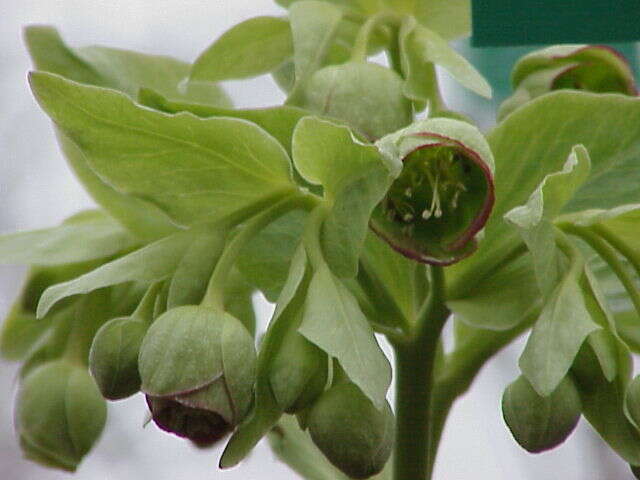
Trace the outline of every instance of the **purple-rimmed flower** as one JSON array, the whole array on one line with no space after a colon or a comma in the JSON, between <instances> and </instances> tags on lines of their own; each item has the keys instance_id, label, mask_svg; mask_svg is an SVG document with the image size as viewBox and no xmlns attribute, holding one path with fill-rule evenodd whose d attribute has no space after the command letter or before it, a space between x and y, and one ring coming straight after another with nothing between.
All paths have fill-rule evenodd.
<instances>
[{"instance_id":1,"label":"purple-rimmed flower","mask_svg":"<svg viewBox=\"0 0 640 480\"><path fill-rule=\"evenodd\" d=\"M503 118L520 106L537 97L554 90L569 89L586 91L596 93L615 93L637 97L638 93L632 69L623 55L609 46L597 45L562 45L547 48L530 53L519 60L515 66L512 75L513 95L502 104L498 117Z\"/></svg>"},{"instance_id":2,"label":"purple-rimmed flower","mask_svg":"<svg viewBox=\"0 0 640 480\"><path fill-rule=\"evenodd\" d=\"M160 316L150 327L142 343L139 359L140 376L142 381L141 390L145 393L154 422L163 430L191 440L198 446L207 446L221 438L235 427L245 416L252 401L256 370L256 357L253 339L239 320L224 312L201 306L185 306L172 309Z\"/></svg>"},{"instance_id":3,"label":"purple-rimmed flower","mask_svg":"<svg viewBox=\"0 0 640 480\"><path fill-rule=\"evenodd\" d=\"M370 224L372 229L393 248L409 258L425 263L440 265L448 265L456 262L471 254L477 247L476 237L487 221L494 203L493 158L489 147L481 133L473 126L465 122L443 118L437 118L418 122L381 140L376 144L388 160L398 163L399 173L383 200L375 209Z\"/></svg>"}]
</instances>

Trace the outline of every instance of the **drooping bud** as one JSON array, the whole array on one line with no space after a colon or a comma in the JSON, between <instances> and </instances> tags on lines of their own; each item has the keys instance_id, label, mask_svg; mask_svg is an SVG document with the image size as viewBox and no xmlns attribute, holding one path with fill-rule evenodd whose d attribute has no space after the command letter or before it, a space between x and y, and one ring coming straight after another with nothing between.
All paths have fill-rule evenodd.
<instances>
[{"instance_id":1,"label":"drooping bud","mask_svg":"<svg viewBox=\"0 0 640 480\"><path fill-rule=\"evenodd\" d=\"M387 402L382 411L378 410L356 385L348 381L340 381L324 393L312 408L307 419L309 431L313 441L331 463L351 478L367 478L380 472L384 467L392 451L394 432L394 416Z\"/></svg>"},{"instance_id":2,"label":"drooping bud","mask_svg":"<svg viewBox=\"0 0 640 480\"><path fill-rule=\"evenodd\" d=\"M74 471L82 459L89 451L100 436L106 420L106 405L95 384L85 367L63 360L58 360L40 366L32 371L24 378L18 394L16 408L16 428L25 457L44 465L70 471Z\"/></svg>"},{"instance_id":3,"label":"drooping bud","mask_svg":"<svg viewBox=\"0 0 640 480\"><path fill-rule=\"evenodd\" d=\"M201 306L183 306L169 310L158 318L149 329L140 349L139 364L140 376L142 381L141 390L145 393L154 421L161 429L191 440L201 446L209 445L221 438L244 418L252 401L256 366L256 355L252 337L239 320L227 313Z\"/></svg>"},{"instance_id":4,"label":"drooping bud","mask_svg":"<svg viewBox=\"0 0 640 480\"><path fill-rule=\"evenodd\" d=\"M306 89L306 98L301 106L313 112L345 122L353 129L369 140L373 141L410 123L413 115L412 104L404 95L402 89L403 83L401 77L391 69L376 64L364 62L348 62L344 64L328 66L316 72L311 79Z\"/></svg>"},{"instance_id":5,"label":"drooping bud","mask_svg":"<svg viewBox=\"0 0 640 480\"><path fill-rule=\"evenodd\" d=\"M547 397L540 396L522 375L505 390L502 401L503 416L516 441L526 450L532 453L539 453L554 448L566 440L576 426L581 415L581 401L576 386L569 377L565 377L556 390Z\"/></svg>"},{"instance_id":6,"label":"drooping bud","mask_svg":"<svg viewBox=\"0 0 640 480\"><path fill-rule=\"evenodd\" d=\"M444 118L436 118L417 122L409 127L387 136L377 142L378 149L392 162L401 162L401 171L383 200L374 210L370 225L373 230L396 250L409 258L425 263L447 265L454 263L471 254L476 248L476 236L486 223L494 203L493 158L489 146L477 128L465 122Z\"/></svg>"},{"instance_id":7,"label":"drooping bud","mask_svg":"<svg viewBox=\"0 0 640 480\"><path fill-rule=\"evenodd\" d=\"M550 47L530 53L519 60L512 73L513 95L503 103L497 117L502 119L520 106L539 96L554 90L569 89L600 93L616 93L634 96L638 95L633 73L626 59L616 50L608 46L596 45L562 45Z\"/></svg>"},{"instance_id":8,"label":"drooping bud","mask_svg":"<svg viewBox=\"0 0 640 480\"><path fill-rule=\"evenodd\" d=\"M138 392L141 384L138 366L138 360L140 349L143 339L152 320L156 301L161 285L157 284L150 287L133 314L129 317L114 318L105 323L97 332L93 340L89 354L89 364L90 370L103 396L110 400L124 399Z\"/></svg>"},{"instance_id":9,"label":"drooping bud","mask_svg":"<svg viewBox=\"0 0 640 480\"><path fill-rule=\"evenodd\" d=\"M138 370L138 357L141 344L147 330L147 325L143 322L134 318L126 317L121 317L109 321L100 328L93 340L89 356L89 363L91 372L103 396L110 400L116 400L126 398L139 391L141 382Z\"/></svg>"},{"instance_id":10,"label":"drooping bud","mask_svg":"<svg viewBox=\"0 0 640 480\"><path fill-rule=\"evenodd\" d=\"M294 329L290 329L283 340L282 345L271 363L269 376L272 392L281 409L288 413L295 413L312 405L325 389L328 377L328 358L326 353L305 338Z\"/></svg>"}]
</instances>

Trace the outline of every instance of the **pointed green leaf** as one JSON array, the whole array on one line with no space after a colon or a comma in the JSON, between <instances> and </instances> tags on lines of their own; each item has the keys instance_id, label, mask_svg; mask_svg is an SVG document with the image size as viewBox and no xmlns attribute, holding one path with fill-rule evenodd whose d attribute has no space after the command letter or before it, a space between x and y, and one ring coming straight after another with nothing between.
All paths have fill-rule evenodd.
<instances>
[{"instance_id":1,"label":"pointed green leaf","mask_svg":"<svg viewBox=\"0 0 640 480\"><path fill-rule=\"evenodd\" d=\"M478 71L462 56L449 46L446 40L435 32L419 24L414 24L413 28L405 26L409 31L405 32L404 45L404 52L409 68L409 74L405 87L405 93L412 98L419 100L430 100L431 98L424 95L423 89L428 87L418 85L422 81L434 80L424 75L425 70L418 63L437 65L445 69L458 83L481 96L488 98L492 96L491 87Z\"/></svg>"},{"instance_id":2,"label":"pointed green leaf","mask_svg":"<svg viewBox=\"0 0 640 480\"><path fill-rule=\"evenodd\" d=\"M302 305L306 288L300 288L304 278L307 267L307 258L304 249L300 246L294 255L287 280L280 294L275 311L261 345L258 358L255 404L252 412L233 434L220 460L220 468L229 468L238 464L255 446L258 442L276 423L283 413L276 400L271 389L269 375L271 365L285 337Z\"/></svg>"},{"instance_id":3,"label":"pointed green leaf","mask_svg":"<svg viewBox=\"0 0 640 480\"><path fill-rule=\"evenodd\" d=\"M372 145L366 145L358 142L348 128L312 117L307 117L299 122L294 134L293 145L293 154L296 167L303 177L312 184L323 185L324 197L330 207L330 211L325 221L322 232L322 244L326 260L336 274L342 277L354 276L357 271L358 258L368 230L369 219L374 208L383 197L391 182L392 176L377 149Z\"/></svg>"},{"instance_id":4,"label":"pointed green leaf","mask_svg":"<svg viewBox=\"0 0 640 480\"><path fill-rule=\"evenodd\" d=\"M532 254L538 284L544 297L548 295L557 283L561 273L559 264L558 255L555 245L555 235L553 222L558 215L589 175L590 167L590 161L588 153L581 145L573 148L561 171L547 175L533 193L525 205L517 207L507 213L504 217L508 222L516 226Z\"/></svg>"},{"instance_id":5,"label":"pointed green leaf","mask_svg":"<svg viewBox=\"0 0 640 480\"><path fill-rule=\"evenodd\" d=\"M180 232L160 240L125 256L108 263L92 271L72 280L49 287L40 298L37 311L38 317L44 316L51 307L62 299L73 295L87 293L100 288L131 281L150 283L166 278L174 272L189 245L192 241L192 235Z\"/></svg>"},{"instance_id":6,"label":"pointed green leaf","mask_svg":"<svg viewBox=\"0 0 640 480\"><path fill-rule=\"evenodd\" d=\"M23 264L52 265L82 262L107 257L133 246L134 240L129 233L111 218L102 212L98 211L82 221L66 222L57 227L33 231L8 234L0 236L0 264Z\"/></svg>"},{"instance_id":7,"label":"pointed green leaf","mask_svg":"<svg viewBox=\"0 0 640 480\"><path fill-rule=\"evenodd\" d=\"M295 104L305 88L307 82L313 73L321 67L342 17L342 11L336 6L318 0L304 0L306 1L295 2L290 8L289 12L294 50L295 82L288 101Z\"/></svg>"},{"instance_id":8,"label":"pointed green leaf","mask_svg":"<svg viewBox=\"0 0 640 480\"><path fill-rule=\"evenodd\" d=\"M205 118L212 117L228 117L244 119L257 124L276 139L290 153L293 133L297 122L309 113L294 106L283 106L255 109L230 109L201 104L171 101L151 89L141 89L137 100L144 105L169 113L190 112L199 117Z\"/></svg>"},{"instance_id":9,"label":"pointed green leaf","mask_svg":"<svg viewBox=\"0 0 640 480\"><path fill-rule=\"evenodd\" d=\"M191 81L200 81L215 82L232 79L239 79L257 76L274 70L293 54L293 49L290 26L286 19L274 17L263 16L249 19L236 25L227 31L199 56L192 68L190 77Z\"/></svg>"},{"instance_id":10,"label":"pointed green leaf","mask_svg":"<svg viewBox=\"0 0 640 480\"><path fill-rule=\"evenodd\" d=\"M26 28L24 33L29 52L37 69L57 74L76 82L119 90L135 99L140 87L151 88L170 98L202 102L223 107L232 105L223 90L213 84L184 88L182 84L189 74L190 64L165 56L144 54L130 51L96 46L73 49L66 45L54 27L39 25L33 25Z\"/></svg>"},{"instance_id":11,"label":"pointed green leaf","mask_svg":"<svg viewBox=\"0 0 640 480\"><path fill-rule=\"evenodd\" d=\"M301 334L338 360L348 376L379 409L383 406L391 379L391 369L388 361L378 344L366 318L360 309L356 300L339 279L334 276L326 265L322 265L314 274L309 288L302 325L299 330Z\"/></svg>"},{"instance_id":12,"label":"pointed green leaf","mask_svg":"<svg viewBox=\"0 0 640 480\"><path fill-rule=\"evenodd\" d=\"M200 119L188 113L168 115L138 106L122 94L109 90L81 85L47 73L33 73L30 78L32 87L40 104L58 126L78 145L97 174L123 193L139 196L151 200L179 222L188 224L204 217L211 220L254 208L292 191L293 187L288 156L282 147L271 136L254 124L242 120L227 118Z\"/></svg>"},{"instance_id":13,"label":"pointed green leaf","mask_svg":"<svg viewBox=\"0 0 640 480\"><path fill-rule=\"evenodd\" d=\"M587 307L585 297L579 285L580 278L584 269L572 267L564 276L545 304L539 317L535 324L519 363L522 372L533 387L542 396L548 396L555 390L570 368L582 344L589 335L601 327L594 322Z\"/></svg>"},{"instance_id":14,"label":"pointed green leaf","mask_svg":"<svg viewBox=\"0 0 640 480\"><path fill-rule=\"evenodd\" d=\"M471 5L470 0L429 0L416 2L416 16L422 25L436 32L448 40L459 37L465 37L469 35L471 31Z\"/></svg>"}]
</instances>

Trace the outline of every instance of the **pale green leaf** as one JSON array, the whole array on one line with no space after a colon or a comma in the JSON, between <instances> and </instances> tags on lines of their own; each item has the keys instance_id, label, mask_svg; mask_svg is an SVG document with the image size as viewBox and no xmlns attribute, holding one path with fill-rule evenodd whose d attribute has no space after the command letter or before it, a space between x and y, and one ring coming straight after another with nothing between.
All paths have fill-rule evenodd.
<instances>
[{"instance_id":1,"label":"pale green leaf","mask_svg":"<svg viewBox=\"0 0 640 480\"><path fill-rule=\"evenodd\" d=\"M269 378L271 365L287 333L294 324L305 297L306 288L301 288L307 268L307 258L303 247L299 247L294 255L287 280L280 294L275 311L261 345L258 357L257 377L255 403L253 410L243 423L241 423L230 439L220 461L220 468L229 468L238 464L255 446L258 442L277 422L283 412L280 408L271 388Z\"/></svg>"},{"instance_id":2,"label":"pale green leaf","mask_svg":"<svg viewBox=\"0 0 640 480\"><path fill-rule=\"evenodd\" d=\"M366 318L360 309L356 300L339 279L334 276L326 265L322 265L314 274L310 284L302 324L299 330L301 334L338 360L347 375L379 409L384 405L386 393L391 380L391 369L388 361L378 344Z\"/></svg>"},{"instance_id":3,"label":"pale green leaf","mask_svg":"<svg viewBox=\"0 0 640 480\"><path fill-rule=\"evenodd\" d=\"M135 242L131 235L110 217L101 212L96 212L82 221L66 222L57 227L33 231L8 234L0 236L0 264L21 264L52 265L82 262L107 257L133 246Z\"/></svg>"},{"instance_id":4,"label":"pale green leaf","mask_svg":"<svg viewBox=\"0 0 640 480\"><path fill-rule=\"evenodd\" d=\"M505 219L517 228L531 252L536 274L537 282L545 299L557 283L561 274L558 256L558 251L555 246L555 234L553 222L562 210L589 175L590 167L590 161L588 153L582 146L577 146L573 149L561 171L547 175L533 193L525 205L514 208L505 215Z\"/></svg>"},{"instance_id":5,"label":"pale green leaf","mask_svg":"<svg viewBox=\"0 0 640 480\"><path fill-rule=\"evenodd\" d=\"M174 272L188 247L192 241L192 234L180 232L160 240L125 256L117 259L72 280L49 287L42 295L39 302L37 312L38 317L44 316L51 307L62 299L73 295L87 293L100 288L131 281L150 283L166 278Z\"/></svg>"},{"instance_id":6,"label":"pale green leaf","mask_svg":"<svg viewBox=\"0 0 640 480\"><path fill-rule=\"evenodd\" d=\"M474 285L467 289L465 296L450 300L446 303L458 319L473 327L494 330L507 330L513 328L534 312L540 308L540 296L535 281L531 258L527 256L522 256L496 272L483 278Z\"/></svg>"},{"instance_id":7,"label":"pale green leaf","mask_svg":"<svg viewBox=\"0 0 640 480\"><path fill-rule=\"evenodd\" d=\"M543 396L551 394L568 372L585 339L593 332L601 328L592 318L586 304L585 296L578 283L583 270L579 268L572 268L566 274L545 304L539 317L535 324L519 363L522 372L536 391Z\"/></svg>"},{"instance_id":8,"label":"pale green leaf","mask_svg":"<svg viewBox=\"0 0 640 480\"><path fill-rule=\"evenodd\" d=\"M424 74L424 67L415 64L418 62L435 64L443 68L459 83L466 88L486 98L491 98L491 87L478 71L461 55L448 45L447 41L435 32L419 24L415 24L411 27L404 27L410 29L404 39L404 53L407 58L408 65L412 65L413 69L409 68L409 75L405 87L405 92L412 98L419 100L430 100L430 96L425 98L423 90L429 86L420 86L419 81L434 81L429 76ZM413 78L411 73L419 75Z\"/></svg>"},{"instance_id":9,"label":"pale green leaf","mask_svg":"<svg viewBox=\"0 0 640 480\"><path fill-rule=\"evenodd\" d=\"M425 1L415 0L416 8L416 16L422 25L436 32L440 35L448 40L459 37L465 37L469 35L471 31L471 4L470 0L433 0Z\"/></svg>"},{"instance_id":10,"label":"pale green leaf","mask_svg":"<svg viewBox=\"0 0 640 480\"><path fill-rule=\"evenodd\" d=\"M299 122L294 134L293 143L293 154L295 165L303 177L311 183L322 185L324 190L324 197L330 206L330 211L324 223L321 236L323 249L326 260L337 275L343 277L353 277L357 272L358 260L368 229L369 219L373 210L383 197L392 181L392 176L375 146L362 144L356 140L348 128L340 126L312 117L307 117Z\"/></svg>"},{"instance_id":11,"label":"pale green leaf","mask_svg":"<svg viewBox=\"0 0 640 480\"><path fill-rule=\"evenodd\" d=\"M517 232L504 222L503 217L509 210L524 204L546 175L559 171L574 145L582 144L589 152L592 167L590 176L561 213L576 212L592 208L605 209L625 204L640 203L640 170L636 167L640 154L640 99L616 95L601 95L572 91L563 91L542 96L512 114L487 136L495 158L496 200L492 215L485 227L485 237L478 251L471 257L448 269L448 273L452 278L468 273L507 255L519 241Z\"/></svg>"},{"instance_id":12,"label":"pale green leaf","mask_svg":"<svg viewBox=\"0 0 640 480\"><path fill-rule=\"evenodd\" d=\"M181 223L188 224L203 218L211 220L247 210L291 192L293 188L288 157L285 151L271 136L254 124L239 119L221 118L200 119L188 113L169 115L138 106L119 92L81 85L47 73L33 73L30 78L32 87L41 105L54 121L82 150L90 165L101 178L123 193L139 196L152 201Z\"/></svg>"},{"instance_id":13,"label":"pale green leaf","mask_svg":"<svg viewBox=\"0 0 640 480\"><path fill-rule=\"evenodd\" d=\"M231 106L229 98L218 86L211 84L189 87L182 84L189 75L190 64L167 56L145 54L124 50L95 46L73 49L66 45L55 28L49 26L33 25L25 29L25 38L31 57L37 69L57 74L76 82L120 90L135 99L141 87L151 88L172 99L202 102L223 107Z\"/></svg>"},{"instance_id":14,"label":"pale green leaf","mask_svg":"<svg viewBox=\"0 0 640 480\"><path fill-rule=\"evenodd\" d=\"M342 16L342 11L336 6L316 0L304 0L306 1L295 2L290 8L289 12L294 50L295 82L288 100L289 103L297 103L305 88L307 82L313 73L321 67L330 47Z\"/></svg>"},{"instance_id":15,"label":"pale green leaf","mask_svg":"<svg viewBox=\"0 0 640 480\"><path fill-rule=\"evenodd\" d=\"M277 68L293 54L293 49L290 26L286 19L274 17L263 16L249 19L236 25L226 32L199 56L192 68L190 77L192 81L202 81L215 82L224 80L248 78L271 72Z\"/></svg>"}]
</instances>

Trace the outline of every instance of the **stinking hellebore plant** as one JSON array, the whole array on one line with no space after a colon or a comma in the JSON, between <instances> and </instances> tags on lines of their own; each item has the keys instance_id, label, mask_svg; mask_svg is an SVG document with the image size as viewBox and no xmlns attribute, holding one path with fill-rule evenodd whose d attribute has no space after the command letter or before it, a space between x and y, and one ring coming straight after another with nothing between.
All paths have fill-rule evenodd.
<instances>
[{"instance_id":1,"label":"stinking hellebore plant","mask_svg":"<svg viewBox=\"0 0 640 480\"><path fill-rule=\"evenodd\" d=\"M625 60L608 46L555 46L527 55L514 67L512 96L500 108L499 123L485 135L465 116L449 110L437 84L436 65L448 71L455 81L479 95L491 96L489 84L447 41L469 33L468 3L441 1L281 1L284 16L252 18L226 31L191 65L170 58L102 47L71 48L51 26L29 26L24 36L35 67L28 80L37 101L51 120L69 165L98 206L52 228L0 236L0 262L32 266L22 292L4 322L0 344L3 357L22 362L15 416L17 433L25 456L46 466L74 471L105 426L105 399L118 400L142 391L156 426L202 447L225 444L219 467L236 467L265 435L278 456L305 478L333 480L348 478L423 480L432 478L439 442L452 404L467 391L483 365L515 338L530 332L519 362L521 375L505 389L502 405L506 425L523 449L540 453L564 442L582 415L640 479L640 379L632 380L632 355L640 350L640 105L632 72ZM234 109L219 82L270 74L286 94L284 105L258 109ZM256 337L252 295L259 291L277 306L265 333ZM373 334L385 335L395 352L393 369ZM454 346L444 349L440 335L447 322L453 323ZM396 389L394 408L386 402L393 373ZM370 57L386 53L389 67L370 61Z\"/></svg>"}]
</instances>

